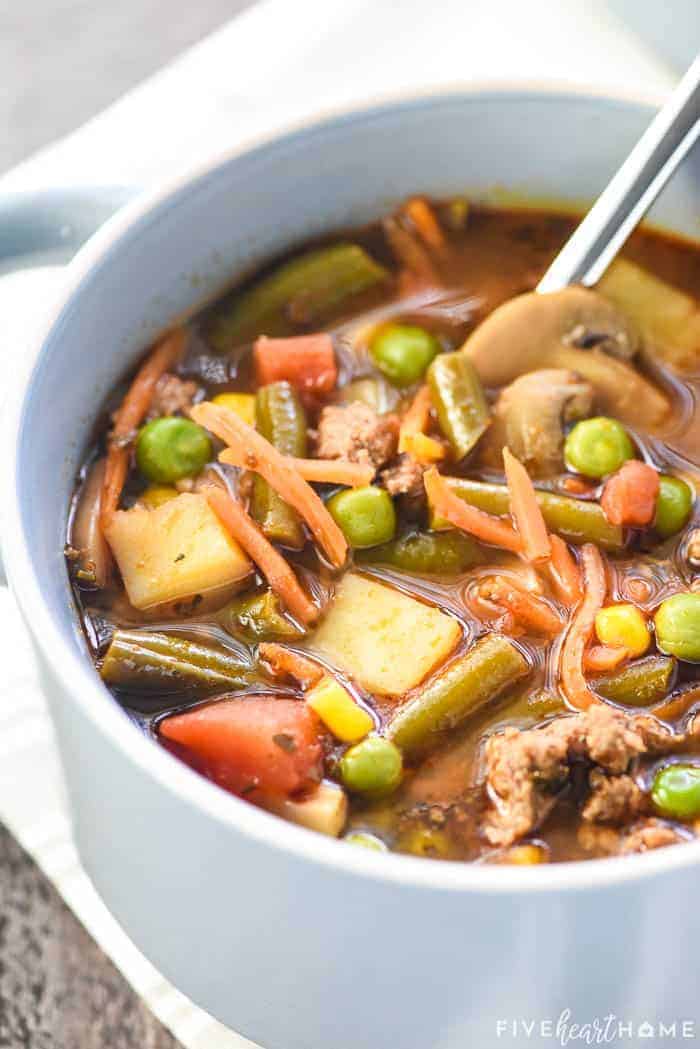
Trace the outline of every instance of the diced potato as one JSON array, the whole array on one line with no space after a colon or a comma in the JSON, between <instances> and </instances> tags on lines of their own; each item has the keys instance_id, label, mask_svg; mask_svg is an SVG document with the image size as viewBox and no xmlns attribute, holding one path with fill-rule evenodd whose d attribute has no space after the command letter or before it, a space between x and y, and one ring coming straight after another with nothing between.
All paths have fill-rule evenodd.
<instances>
[{"instance_id":1,"label":"diced potato","mask_svg":"<svg viewBox=\"0 0 700 1049\"><path fill-rule=\"evenodd\" d=\"M319 784L317 790L306 798L299 800L284 798L268 797L261 803L269 811L290 821L307 828L337 838L345 826L348 813L348 803L347 796L342 788L336 784L325 780Z\"/></svg>"},{"instance_id":2,"label":"diced potato","mask_svg":"<svg viewBox=\"0 0 700 1049\"><path fill-rule=\"evenodd\" d=\"M252 566L246 555L221 524L203 495L183 493L154 509L138 506L125 511L116 511L106 531L106 536L121 572L130 602L135 608L144 609L218 591L227 596L238 588L250 575Z\"/></svg>"},{"instance_id":3,"label":"diced potato","mask_svg":"<svg viewBox=\"0 0 700 1049\"><path fill-rule=\"evenodd\" d=\"M684 371L696 371L700 363L700 309L697 299L661 280L643 268L625 259L617 259L609 268L598 283L598 290L632 320L660 358L669 365Z\"/></svg>"},{"instance_id":4,"label":"diced potato","mask_svg":"<svg viewBox=\"0 0 700 1049\"><path fill-rule=\"evenodd\" d=\"M371 693L398 697L417 685L448 657L460 639L461 629L457 621L434 607L425 604L395 589L354 573L348 573L339 584L331 606L325 618L308 643L308 647L347 673Z\"/></svg>"}]
</instances>

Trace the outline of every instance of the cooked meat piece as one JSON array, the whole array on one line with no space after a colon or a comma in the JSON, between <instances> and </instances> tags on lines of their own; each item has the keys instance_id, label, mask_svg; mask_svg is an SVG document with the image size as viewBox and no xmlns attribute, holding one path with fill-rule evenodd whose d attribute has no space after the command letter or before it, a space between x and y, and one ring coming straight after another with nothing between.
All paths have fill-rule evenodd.
<instances>
[{"instance_id":1,"label":"cooked meat piece","mask_svg":"<svg viewBox=\"0 0 700 1049\"><path fill-rule=\"evenodd\" d=\"M622 836L620 830L612 827L588 822L582 822L577 831L577 842L582 849L599 857L604 856L611 856L618 853Z\"/></svg>"},{"instance_id":2,"label":"cooked meat piece","mask_svg":"<svg viewBox=\"0 0 700 1049\"><path fill-rule=\"evenodd\" d=\"M420 498L424 496L424 490L423 477L426 467L420 464L408 454L402 453L389 467L382 471L380 479L391 496L407 495L412 498Z\"/></svg>"},{"instance_id":3,"label":"cooked meat piece","mask_svg":"<svg viewBox=\"0 0 700 1049\"><path fill-rule=\"evenodd\" d=\"M650 850L676 844L688 840L679 829L659 819L650 818L630 829L623 837L619 851L621 855L646 852Z\"/></svg>"},{"instance_id":4,"label":"cooked meat piece","mask_svg":"<svg viewBox=\"0 0 700 1049\"><path fill-rule=\"evenodd\" d=\"M164 373L157 382L147 416L147 420L177 414L187 414L192 406L200 388L197 383L191 380L183 380L171 373Z\"/></svg>"},{"instance_id":5,"label":"cooked meat piece","mask_svg":"<svg viewBox=\"0 0 700 1049\"><path fill-rule=\"evenodd\" d=\"M541 728L522 730L511 728L488 738L485 748L485 783L491 806L487 811L483 828L484 836L492 845L509 845L535 828L554 804L553 791L567 783L571 764L588 761L608 773L618 775L627 771L633 760L642 754L659 752L682 740L650 715L629 715L605 704L596 704L584 713L558 717ZM592 804L591 813L604 801L603 788L599 787L600 798ZM605 799L610 799L607 787Z\"/></svg>"},{"instance_id":6,"label":"cooked meat piece","mask_svg":"<svg viewBox=\"0 0 700 1049\"><path fill-rule=\"evenodd\" d=\"M321 459L344 459L379 468L391 459L396 451L398 435L398 422L395 416L380 416L364 403L355 401L347 405L335 405L323 407L318 426L316 455Z\"/></svg>"},{"instance_id":7,"label":"cooked meat piece","mask_svg":"<svg viewBox=\"0 0 700 1049\"><path fill-rule=\"evenodd\" d=\"M516 457L525 465L532 476L549 476L562 472L563 466L564 425L590 415L593 404L593 388L574 372L566 369L547 368L537 370L519 377L501 392L493 411L492 423L482 442L482 462L500 470L502 462L502 448L507 445Z\"/></svg>"},{"instance_id":8,"label":"cooked meat piece","mask_svg":"<svg viewBox=\"0 0 700 1049\"><path fill-rule=\"evenodd\" d=\"M632 777L626 774L609 775L599 768L594 768L590 774L589 781L591 793L582 810L582 818L587 821L594 822L620 824L627 823L638 816L644 809L646 802L645 796Z\"/></svg>"}]
</instances>

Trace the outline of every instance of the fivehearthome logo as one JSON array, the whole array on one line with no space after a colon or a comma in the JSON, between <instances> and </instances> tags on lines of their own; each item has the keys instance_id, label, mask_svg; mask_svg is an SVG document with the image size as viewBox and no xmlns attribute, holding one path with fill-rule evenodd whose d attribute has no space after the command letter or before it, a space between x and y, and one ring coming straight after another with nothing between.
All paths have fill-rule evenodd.
<instances>
[{"instance_id":1,"label":"fivehearthome logo","mask_svg":"<svg viewBox=\"0 0 700 1049\"><path fill-rule=\"evenodd\" d=\"M505 1046L508 1042L516 1046L544 1044L548 1043L565 1047L571 1045L635 1045L645 1042L667 1049L671 1042L695 1041L700 1033L697 1022L692 1019L646 1018L635 1020L619 1017L613 1013L589 1019L574 1019L570 1009L564 1009L558 1017L528 1018L505 1018L496 1020L496 1036Z\"/></svg>"}]
</instances>

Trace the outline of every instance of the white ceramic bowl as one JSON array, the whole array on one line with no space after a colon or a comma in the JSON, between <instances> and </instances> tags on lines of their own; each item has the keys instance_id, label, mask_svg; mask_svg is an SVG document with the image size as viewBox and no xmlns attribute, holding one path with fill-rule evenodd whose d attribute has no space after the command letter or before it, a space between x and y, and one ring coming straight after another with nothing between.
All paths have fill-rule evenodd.
<instances>
[{"instance_id":1,"label":"white ceramic bowl","mask_svg":"<svg viewBox=\"0 0 700 1049\"><path fill-rule=\"evenodd\" d=\"M95 406L159 329L239 271L311 234L373 219L410 192L492 194L501 187L529 196L586 201L598 191L651 117L648 103L573 93L488 88L397 101L339 116L233 153L120 213L81 251L33 358L23 363L9 412L3 456L8 460L2 541L7 573L34 641L63 756L80 856L107 904L140 948L175 984L217 1017L271 1049L360 1049L389 1043L401 1049L446 1049L533 1044L525 1028L499 1027L499 1021L547 1021L567 1009L582 1023L612 1013L626 1022L683 1020L696 1015L700 932L697 896L700 845L689 845L630 859L529 869L501 869L380 855L323 838L274 818L222 792L144 738L105 691L90 663L73 608L62 553L67 501L95 413ZM695 236L700 233L700 172L696 158L679 174L656 209L656 221Z\"/></svg>"}]
</instances>

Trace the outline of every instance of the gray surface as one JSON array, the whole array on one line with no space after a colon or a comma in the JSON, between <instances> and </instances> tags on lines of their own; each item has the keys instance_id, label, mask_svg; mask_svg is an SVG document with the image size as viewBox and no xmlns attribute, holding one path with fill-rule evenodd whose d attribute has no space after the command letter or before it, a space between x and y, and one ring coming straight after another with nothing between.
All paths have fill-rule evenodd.
<instances>
[{"instance_id":1,"label":"gray surface","mask_svg":"<svg viewBox=\"0 0 700 1049\"><path fill-rule=\"evenodd\" d=\"M238 12L250 6L253 0L0 0L0 173L47 143L68 133L187 48L229 20Z\"/></svg>"},{"instance_id":2,"label":"gray surface","mask_svg":"<svg viewBox=\"0 0 700 1049\"><path fill-rule=\"evenodd\" d=\"M105 955L96 946L35 865L0 824L0 1046L9 1049L178 1049L180 1043L149 1013Z\"/></svg>"}]
</instances>

